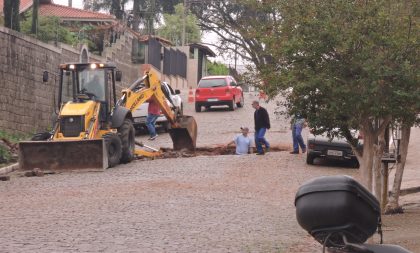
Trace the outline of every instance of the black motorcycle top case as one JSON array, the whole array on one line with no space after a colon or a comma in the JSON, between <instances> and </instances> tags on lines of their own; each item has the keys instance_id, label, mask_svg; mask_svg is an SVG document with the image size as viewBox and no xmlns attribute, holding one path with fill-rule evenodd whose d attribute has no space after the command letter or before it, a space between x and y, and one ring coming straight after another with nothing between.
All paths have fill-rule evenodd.
<instances>
[{"instance_id":1,"label":"black motorcycle top case","mask_svg":"<svg viewBox=\"0 0 420 253\"><path fill-rule=\"evenodd\" d=\"M364 243L368 238L374 234L380 222L380 206L378 200L365 188L355 180L348 176L325 176L313 179L307 182L300 187L295 197L296 215L298 223L318 241L323 244L328 236L327 246L339 246L344 244L342 235L346 236L348 242L357 243Z\"/></svg>"}]
</instances>

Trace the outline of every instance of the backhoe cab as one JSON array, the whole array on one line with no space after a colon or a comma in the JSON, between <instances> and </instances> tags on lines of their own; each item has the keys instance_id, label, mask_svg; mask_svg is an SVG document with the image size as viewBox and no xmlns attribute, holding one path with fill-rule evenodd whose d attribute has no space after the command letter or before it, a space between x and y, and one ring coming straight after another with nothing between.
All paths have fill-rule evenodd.
<instances>
[{"instance_id":1,"label":"backhoe cab","mask_svg":"<svg viewBox=\"0 0 420 253\"><path fill-rule=\"evenodd\" d=\"M139 155L152 157L160 154L160 152L141 144L141 149L135 149L135 132L132 120L132 112L145 101L149 99L155 99L161 106L162 111L171 123L170 135L174 142L174 149L195 149L197 130L195 120L188 116L178 118L167 105L166 98L160 87L160 82L155 75L148 71L145 76L140 78L127 89L123 90L121 98L117 99L116 93L115 82L121 80L121 72L116 70L116 66L112 63L70 63L68 64L60 64L57 119L51 132L37 134L29 141L19 143L19 164L21 169L25 170L37 168L48 170L87 169L103 169L114 166L120 163L127 163L134 159L135 155ZM48 81L48 73L44 71L43 80Z\"/></svg>"}]
</instances>

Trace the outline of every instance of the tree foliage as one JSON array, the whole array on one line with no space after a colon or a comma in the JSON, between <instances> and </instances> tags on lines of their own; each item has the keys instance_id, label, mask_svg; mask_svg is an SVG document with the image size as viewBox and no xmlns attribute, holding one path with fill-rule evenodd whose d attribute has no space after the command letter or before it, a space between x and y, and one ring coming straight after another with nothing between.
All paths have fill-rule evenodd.
<instances>
[{"instance_id":1,"label":"tree foliage","mask_svg":"<svg viewBox=\"0 0 420 253\"><path fill-rule=\"evenodd\" d=\"M229 68L225 65L221 63L208 61L207 63L208 69L208 74L211 75L228 75L229 73Z\"/></svg>"},{"instance_id":2,"label":"tree foliage","mask_svg":"<svg viewBox=\"0 0 420 253\"><path fill-rule=\"evenodd\" d=\"M74 33L70 32L69 30L64 27L60 25L60 21L58 17L51 16L47 17L43 16L39 17L37 33L32 35L38 39L45 42L52 41L62 42L68 44L72 45L77 42L77 38ZM22 32L26 34L32 34L31 30L32 26L32 16L30 13L21 24L22 28Z\"/></svg>"},{"instance_id":3,"label":"tree foliage","mask_svg":"<svg viewBox=\"0 0 420 253\"><path fill-rule=\"evenodd\" d=\"M83 0L84 5L84 9L95 11L107 11L111 14L115 15L117 19L124 20L133 30L138 31L142 26L150 34L154 33L155 24L159 21L160 16L165 13L172 14L175 12L175 6L183 1L181 0L107 0ZM132 10L127 10L125 6L132 3Z\"/></svg>"},{"instance_id":4,"label":"tree foliage","mask_svg":"<svg viewBox=\"0 0 420 253\"><path fill-rule=\"evenodd\" d=\"M184 9L183 4L178 4L175 8L175 14L163 14L164 24L159 30L158 34L162 37L166 38L170 40L176 44L181 44L182 39L183 23ZM197 20L195 16L189 13L187 13L185 17L185 33L186 43L193 43L200 42L201 38L200 29L197 24Z\"/></svg>"}]
</instances>

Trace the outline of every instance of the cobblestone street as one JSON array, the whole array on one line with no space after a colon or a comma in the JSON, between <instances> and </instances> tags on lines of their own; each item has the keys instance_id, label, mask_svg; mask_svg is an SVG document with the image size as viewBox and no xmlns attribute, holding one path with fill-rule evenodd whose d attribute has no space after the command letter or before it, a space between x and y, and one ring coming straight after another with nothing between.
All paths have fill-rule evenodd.
<instances>
[{"instance_id":1,"label":"cobblestone street","mask_svg":"<svg viewBox=\"0 0 420 253\"><path fill-rule=\"evenodd\" d=\"M243 156L231 155L137 161L100 172L70 172L31 178L13 176L9 182L0 182L0 252L283 252L321 252L322 246L313 240L298 224L295 217L294 198L299 185L315 176L345 174L358 178L358 170L350 167L324 166L306 166L304 155L292 155L287 152L271 152L264 156L247 155ZM243 125L253 128L253 110L250 104L255 97L247 93L245 106L232 112L224 108L198 113L193 112L193 104L185 104L185 114L195 116L198 126L198 147L228 143ZM267 140L274 145L292 143L287 119L277 119L274 115L275 103L261 103L269 111L273 127L267 133ZM172 147L168 133L160 133L155 142L147 141L148 135L137 136L138 140L157 147ZM414 237L405 241L397 238L386 243L400 242L402 246L409 245L413 251L420 249ZM388 216L385 220L385 240L390 233L399 234L387 223L394 224ZM412 168L418 163L410 161ZM414 205L413 210L419 210L418 206Z\"/></svg>"}]
</instances>

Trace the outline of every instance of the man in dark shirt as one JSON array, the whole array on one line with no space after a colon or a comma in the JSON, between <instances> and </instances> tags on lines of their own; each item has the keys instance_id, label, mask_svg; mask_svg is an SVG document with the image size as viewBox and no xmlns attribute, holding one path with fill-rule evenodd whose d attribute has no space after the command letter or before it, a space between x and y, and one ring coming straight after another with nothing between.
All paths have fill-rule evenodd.
<instances>
[{"instance_id":1,"label":"man in dark shirt","mask_svg":"<svg viewBox=\"0 0 420 253\"><path fill-rule=\"evenodd\" d=\"M264 155L264 151L262 147L263 143L266 149L265 153L269 151L270 145L264 136L267 129L270 129L270 122L268 113L266 109L260 106L258 101L252 101L252 106L255 110L254 114L255 130L255 142L257 150L257 155Z\"/></svg>"}]
</instances>

